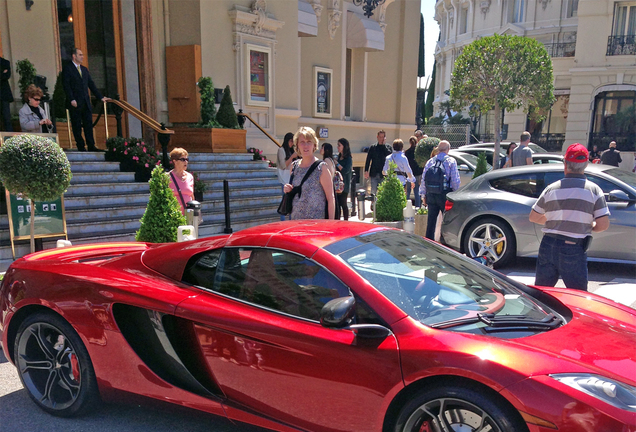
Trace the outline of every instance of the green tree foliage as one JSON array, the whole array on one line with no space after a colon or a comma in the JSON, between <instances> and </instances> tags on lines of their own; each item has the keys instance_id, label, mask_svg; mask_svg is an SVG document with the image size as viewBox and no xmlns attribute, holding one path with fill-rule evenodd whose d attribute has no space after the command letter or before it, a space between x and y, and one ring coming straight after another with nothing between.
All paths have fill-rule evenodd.
<instances>
[{"instance_id":1,"label":"green tree foliage","mask_svg":"<svg viewBox=\"0 0 636 432\"><path fill-rule=\"evenodd\" d=\"M488 172L488 166L485 152L481 152L480 154L479 152L477 163L472 179L474 179L487 172Z\"/></svg>"},{"instance_id":2,"label":"green tree foliage","mask_svg":"<svg viewBox=\"0 0 636 432\"><path fill-rule=\"evenodd\" d=\"M215 119L216 115L216 111L213 80L209 77L201 77L198 81L199 92L201 97L201 119L200 126L205 127L219 127Z\"/></svg>"},{"instance_id":3,"label":"green tree foliage","mask_svg":"<svg viewBox=\"0 0 636 432\"><path fill-rule=\"evenodd\" d=\"M18 85L20 90L21 97L24 98L24 94L26 91L29 85L34 84L35 79L36 75L36 70L34 66L28 59L16 61L16 68L17 72L20 76Z\"/></svg>"},{"instance_id":4,"label":"green tree foliage","mask_svg":"<svg viewBox=\"0 0 636 432\"><path fill-rule=\"evenodd\" d=\"M432 150L438 145L441 140L435 137L427 137L429 138L424 138L418 142L415 149L415 153L414 157L419 166L423 168L428 160L430 159Z\"/></svg>"},{"instance_id":5,"label":"green tree foliage","mask_svg":"<svg viewBox=\"0 0 636 432\"><path fill-rule=\"evenodd\" d=\"M57 144L48 138L36 135L24 134L7 139L0 148L0 179L7 189L14 194L22 194L34 201L48 201L56 199L62 195L68 188L72 177L70 164L65 154Z\"/></svg>"},{"instance_id":6,"label":"green tree foliage","mask_svg":"<svg viewBox=\"0 0 636 432\"><path fill-rule=\"evenodd\" d=\"M476 40L466 47L455 63L451 80L451 99L453 106L459 109L474 104L483 113L494 110L495 130L495 148L493 168L498 167L501 133L501 121L502 110L512 111L523 107L525 112L547 112L555 101L553 93L553 76L551 59L543 45L532 38L506 35L494 35Z\"/></svg>"},{"instance_id":7,"label":"green tree foliage","mask_svg":"<svg viewBox=\"0 0 636 432\"><path fill-rule=\"evenodd\" d=\"M66 95L64 91L63 86L62 73L60 72L57 77L55 84L52 98L52 102L54 114L56 119L63 119L63 121L66 121Z\"/></svg>"},{"instance_id":8,"label":"green tree foliage","mask_svg":"<svg viewBox=\"0 0 636 432\"><path fill-rule=\"evenodd\" d=\"M234 108L229 85L227 85L224 90L223 97L221 101L219 109L216 118L217 121L222 127L234 129L239 129L237 115Z\"/></svg>"},{"instance_id":9,"label":"green tree foliage","mask_svg":"<svg viewBox=\"0 0 636 432\"><path fill-rule=\"evenodd\" d=\"M433 67L433 71L431 76L431 80L429 84L425 105L425 110L424 108L423 115L425 120L425 124L428 124L428 120L433 116L433 105L435 94L434 96L435 91L436 71L436 61Z\"/></svg>"},{"instance_id":10,"label":"green tree foliage","mask_svg":"<svg viewBox=\"0 0 636 432\"><path fill-rule=\"evenodd\" d=\"M377 198L375 209L376 220L380 222L390 222L403 220L403 210L406 205L406 196L404 188L395 173L397 165L390 161L388 174L378 187Z\"/></svg>"},{"instance_id":11,"label":"green tree foliage","mask_svg":"<svg viewBox=\"0 0 636 432\"><path fill-rule=\"evenodd\" d=\"M186 218L182 213L178 202L169 186L170 179L161 166L157 166L152 172L152 176L150 180L150 198L145 212L141 219L141 226L139 230L136 234L136 240L139 241L155 243L174 242L177 240L177 228L182 225L186 225Z\"/></svg>"}]
</instances>

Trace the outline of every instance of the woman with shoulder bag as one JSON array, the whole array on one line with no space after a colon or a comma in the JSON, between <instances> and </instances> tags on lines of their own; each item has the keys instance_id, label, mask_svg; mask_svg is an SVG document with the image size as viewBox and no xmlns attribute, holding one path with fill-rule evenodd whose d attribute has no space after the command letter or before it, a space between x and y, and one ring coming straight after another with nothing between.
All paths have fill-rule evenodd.
<instances>
[{"instance_id":1,"label":"woman with shoulder bag","mask_svg":"<svg viewBox=\"0 0 636 432\"><path fill-rule=\"evenodd\" d=\"M336 207L336 220L340 219L341 210L345 221L347 221L349 216L349 210L347 204L348 193L350 189L352 174L352 157L348 140L344 138L340 138L337 143L338 153L338 157L336 163L336 168L342 175L344 183L344 188L342 192L336 195L337 206Z\"/></svg>"},{"instance_id":2,"label":"woman with shoulder bag","mask_svg":"<svg viewBox=\"0 0 636 432\"><path fill-rule=\"evenodd\" d=\"M185 205L190 201L194 200L194 178L187 170L189 160L188 153L184 148L174 148L170 153L170 160L174 167L168 174L170 178L169 186L177 200L180 206L183 215L185 215Z\"/></svg>"},{"instance_id":3,"label":"woman with shoulder bag","mask_svg":"<svg viewBox=\"0 0 636 432\"><path fill-rule=\"evenodd\" d=\"M284 185L289 183L290 181L291 168L294 158L298 156L293 149L293 145L294 134L290 132L284 136L283 142L277 153L277 172L279 180L281 184L281 189L284 196ZM280 220L282 221L286 219L286 215L281 215Z\"/></svg>"},{"instance_id":4,"label":"woman with shoulder bag","mask_svg":"<svg viewBox=\"0 0 636 432\"><path fill-rule=\"evenodd\" d=\"M314 130L308 127L301 127L294 136L294 147L296 152L302 159L293 163L291 183L285 185L284 192L291 195L293 205L291 215L291 220L306 219L324 219L326 205L328 218L333 220L335 212L335 203L332 178L326 163L316 158L314 154L318 149L318 140Z\"/></svg>"}]
</instances>

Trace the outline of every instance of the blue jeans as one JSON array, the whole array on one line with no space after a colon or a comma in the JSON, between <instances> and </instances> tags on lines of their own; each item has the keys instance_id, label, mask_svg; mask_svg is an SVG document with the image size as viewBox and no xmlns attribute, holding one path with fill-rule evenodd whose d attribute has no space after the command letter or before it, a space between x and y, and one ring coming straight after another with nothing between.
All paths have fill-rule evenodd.
<instances>
[{"instance_id":1,"label":"blue jeans","mask_svg":"<svg viewBox=\"0 0 636 432\"><path fill-rule=\"evenodd\" d=\"M588 277L587 260L587 256L586 252L581 245L570 242L566 242L566 240L544 235L540 245L536 266L536 274L535 285L551 287L555 286L560 276L567 287L587 291Z\"/></svg>"},{"instance_id":2,"label":"blue jeans","mask_svg":"<svg viewBox=\"0 0 636 432\"><path fill-rule=\"evenodd\" d=\"M413 189L414 199L414 206L416 207L420 207L421 205L421 198L419 194L420 185L421 181L421 175L417 176L415 176L416 182L415 180L415 185ZM411 183L407 181L406 184L406 192L407 200L410 196L411 190Z\"/></svg>"},{"instance_id":3,"label":"blue jeans","mask_svg":"<svg viewBox=\"0 0 636 432\"><path fill-rule=\"evenodd\" d=\"M377 194L377 190L378 186L382 181L384 177L381 173L376 175L372 176L369 177L371 186L371 193L373 194Z\"/></svg>"}]
</instances>

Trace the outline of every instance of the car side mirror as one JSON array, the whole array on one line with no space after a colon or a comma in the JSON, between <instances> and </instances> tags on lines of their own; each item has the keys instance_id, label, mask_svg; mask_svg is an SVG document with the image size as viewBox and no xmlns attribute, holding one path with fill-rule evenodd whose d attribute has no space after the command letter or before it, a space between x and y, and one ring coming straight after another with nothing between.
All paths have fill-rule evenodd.
<instances>
[{"instance_id":1,"label":"car side mirror","mask_svg":"<svg viewBox=\"0 0 636 432\"><path fill-rule=\"evenodd\" d=\"M348 326L352 321L355 314L355 299L352 295L347 297L342 297L330 300L323 306L320 315L320 321L323 326L330 328L342 328Z\"/></svg>"},{"instance_id":2,"label":"car side mirror","mask_svg":"<svg viewBox=\"0 0 636 432\"><path fill-rule=\"evenodd\" d=\"M460 164L458 168L458 171L463 172L470 172L471 170L468 165L464 164Z\"/></svg>"},{"instance_id":3,"label":"car side mirror","mask_svg":"<svg viewBox=\"0 0 636 432\"><path fill-rule=\"evenodd\" d=\"M621 202L619 201L625 202L634 201L632 200L631 200L626 192L616 189L618 190L613 190L609 193L608 200L610 202Z\"/></svg>"}]
</instances>

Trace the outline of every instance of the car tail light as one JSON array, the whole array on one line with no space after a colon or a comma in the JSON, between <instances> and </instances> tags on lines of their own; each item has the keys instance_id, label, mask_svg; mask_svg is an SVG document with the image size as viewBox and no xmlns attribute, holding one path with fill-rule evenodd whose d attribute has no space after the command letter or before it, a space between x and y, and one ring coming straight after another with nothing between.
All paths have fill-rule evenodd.
<instances>
[{"instance_id":1,"label":"car tail light","mask_svg":"<svg viewBox=\"0 0 636 432\"><path fill-rule=\"evenodd\" d=\"M448 200L446 200L445 205L445 212L447 212L452 209L454 203L452 201Z\"/></svg>"}]
</instances>

